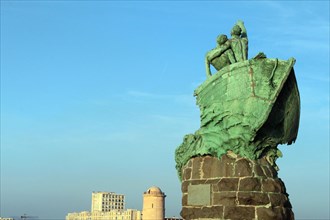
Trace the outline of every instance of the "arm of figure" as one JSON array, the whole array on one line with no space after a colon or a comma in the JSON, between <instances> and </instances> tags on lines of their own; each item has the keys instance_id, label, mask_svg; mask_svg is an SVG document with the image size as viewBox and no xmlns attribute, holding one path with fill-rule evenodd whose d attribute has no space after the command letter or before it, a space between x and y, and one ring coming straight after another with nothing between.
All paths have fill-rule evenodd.
<instances>
[{"instance_id":1,"label":"arm of figure","mask_svg":"<svg viewBox=\"0 0 330 220\"><path fill-rule=\"evenodd\" d=\"M240 20L238 20L236 24L237 25L241 28L242 32L241 34L241 38L247 38L247 31L244 25L244 22Z\"/></svg>"},{"instance_id":2,"label":"arm of figure","mask_svg":"<svg viewBox=\"0 0 330 220\"><path fill-rule=\"evenodd\" d=\"M231 47L230 46L230 45L228 41L227 42L219 47L215 48L207 53L206 55L206 59L210 62L215 58L218 57L224 52Z\"/></svg>"},{"instance_id":3,"label":"arm of figure","mask_svg":"<svg viewBox=\"0 0 330 220\"><path fill-rule=\"evenodd\" d=\"M212 75L211 72L210 67L210 63L207 57L205 59L205 65L207 78L208 78Z\"/></svg>"}]
</instances>

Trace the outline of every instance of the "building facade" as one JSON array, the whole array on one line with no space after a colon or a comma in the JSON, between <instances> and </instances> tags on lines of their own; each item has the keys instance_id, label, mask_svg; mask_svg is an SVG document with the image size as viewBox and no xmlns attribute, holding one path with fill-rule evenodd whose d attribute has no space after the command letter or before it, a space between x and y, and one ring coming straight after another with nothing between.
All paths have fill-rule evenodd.
<instances>
[{"instance_id":1,"label":"building facade","mask_svg":"<svg viewBox=\"0 0 330 220\"><path fill-rule=\"evenodd\" d=\"M92 203L91 212L109 212L113 210L123 211L125 208L125 196L120 194L116 194L112 192L93 192L92 195Z\"/></svg>"},{"instance_id":2,"label":"building facade","mask_svg":"<svg viewBox=\"0 0 330 220\"><path fill-rule=\"evenodd\" d=\"M100 211L89 212L85 211L76 213L70 213L66 216L66 220L141 220L141 211L140 211L133 209L128 209L124 211L112 210L108 212L104 212Z\"/></svg>"}]
</instances>

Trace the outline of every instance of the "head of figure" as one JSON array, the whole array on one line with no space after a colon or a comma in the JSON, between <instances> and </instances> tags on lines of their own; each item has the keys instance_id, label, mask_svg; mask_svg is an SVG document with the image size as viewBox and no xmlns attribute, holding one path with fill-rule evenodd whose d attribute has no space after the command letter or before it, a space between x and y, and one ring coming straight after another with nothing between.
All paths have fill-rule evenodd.
<instances>
[{"instance_id":1,"label":"head of figure","mask_svg":"<svg viewBox=\"0 0 330 220\"><path fill-rule=\"evenodd\" d=\"M217 38L217 43L220 45L224 44L228 39L226 35L222 34L223 35L219 35Z\"/></svg>"},{"instance_id":2,"label":"head of figure","mask_svg":"<svg viewBox=\"0 0 330 220\"><path fill-rule=\"evenodd\" d=\"M240 27L237 25L236 25L232 28L231 33L231 35L234 36L240 36L242 31Z\"/></svg>"}]
</instances>

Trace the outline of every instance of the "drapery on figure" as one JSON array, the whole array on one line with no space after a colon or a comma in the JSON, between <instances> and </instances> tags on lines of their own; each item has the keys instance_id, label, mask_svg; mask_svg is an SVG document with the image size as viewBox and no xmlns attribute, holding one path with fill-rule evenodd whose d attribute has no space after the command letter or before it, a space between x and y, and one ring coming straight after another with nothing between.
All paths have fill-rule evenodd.
<instances>
[{"instance_id":1,"label":"drapery on figure","mask_svg":"<svg viewBox=\"0 0 330 220\"><path fill-rule=\"evenodd\" d=\"M205 60L207 78L212 75L210 69L210 64L212 64L216 70L219 70L225 66L229 65L236 62L241 62L248 59L248 43L247 32L243 22L239 20L234 26L231 31L231 36L232 38L228 40L226 35L219 35L217 38L217 47L208 52L207 52Z\"/></svg>"}]
</instances>

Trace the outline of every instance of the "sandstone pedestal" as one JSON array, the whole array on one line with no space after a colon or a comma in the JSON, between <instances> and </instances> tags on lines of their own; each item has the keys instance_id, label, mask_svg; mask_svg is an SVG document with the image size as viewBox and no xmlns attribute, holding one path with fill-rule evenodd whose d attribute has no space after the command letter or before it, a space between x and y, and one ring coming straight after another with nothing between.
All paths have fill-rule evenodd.
<instances>
[{"instance_id":1,"label":"sandstone pedestal","mask_svg":"<svg viewBox=\"0 0 330 220\"><path fill-rule=\"evenodd\" d=\"M294 217L284 184L277 176L277 171L269 164L265 158L257 160L251 160L235 155L224 155L219 159L211 156L195 157L189 160L182 170L182 207L181 216L187 220L201 220L226 219L239 220L243 219L266 220L292 220Z\"/></svg>"}]
</instances>

